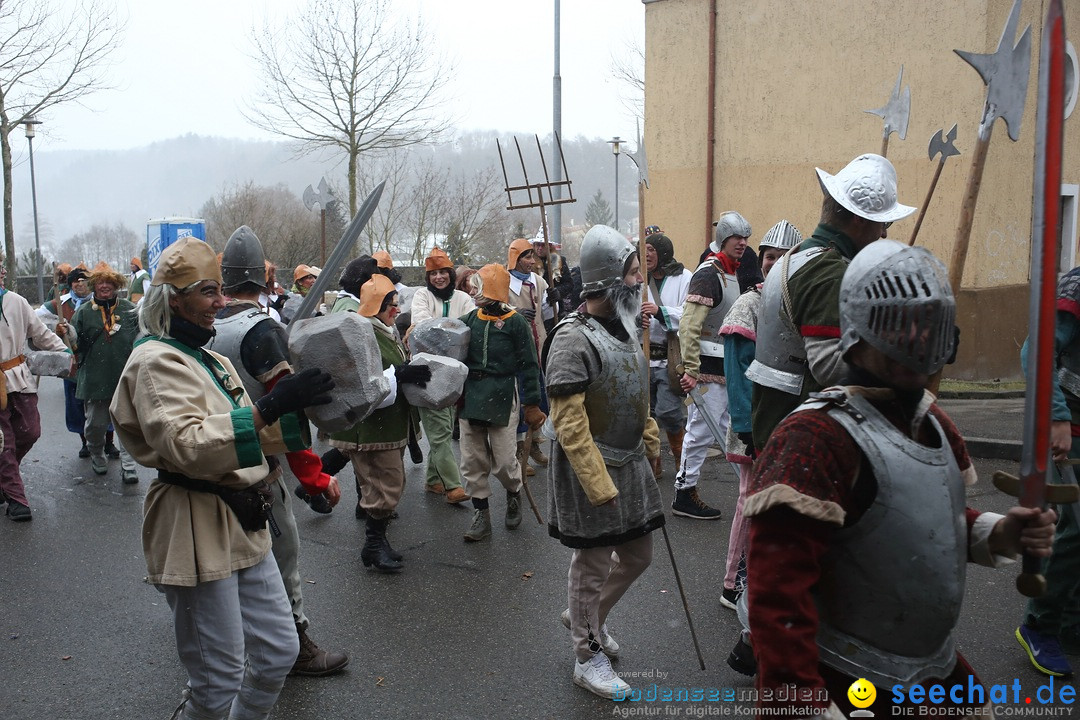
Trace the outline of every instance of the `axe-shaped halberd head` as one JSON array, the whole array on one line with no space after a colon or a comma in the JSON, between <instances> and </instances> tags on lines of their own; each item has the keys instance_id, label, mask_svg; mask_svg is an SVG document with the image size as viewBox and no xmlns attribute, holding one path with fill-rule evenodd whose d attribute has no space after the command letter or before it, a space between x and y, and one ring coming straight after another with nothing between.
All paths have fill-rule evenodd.
<instances>
[{"instance_id":1,"label":"axe-shaped halberd head","mask_svg":"<svg viewBox=\"0 0 1080 720\"><path fill-rule=\"evenodd\" d=\"M329 188L324 177L319 182L317 193L309 183L303 194L303 201L306 207L310 212L316 205L325 210L331 198Z\"/></svg>"},{"instance_id":2,"label":"axe-shaped halberd head","mask_svg":"<svg viewBox=\"0 0 1080 720\"><path fill-rule=\"evenodd\" d=\"M928 149L929 159L933 160L937 154L941 153L941 162L943 162L949 157L961 154L954 144L957 133L957 126L955 123L948 134L943 136L943 127L931 138Z\"/></svg>"},{"instance_id":3,"label":"axe-shaped halberd head","mask_svg":"<svg viewBox=\"0 0 1080 720\"><path fill-rule=\"evenodd\" d=\"M901 140L905 139L909 121L910 107L910 86L904 87L901 93L901 88L903 72L903 66L901 66L892 94L886 105L877 109L868 110L864 112L880 116L884 121L883 138L887 138L892 132L896 132Z\"/></svg>"},{"instance_id":4,"label":"axe-shaped halberd head","mask_svg":"<svg viewBox=\"0 0 1080 720\"><path fill-rule=\"evenodd\" d=\"M1021 0L1015 0L997 48L993 54L981 54L958 50L953 51L977 70L987 88L987 94L983 117L980 126L980 138L985 137L996 118L1001 117L1006 123L1009 136L1013 141L1018 140L1026 96L1031 58L1031 29L1030 24L1024 31L1016 45L1010 48L1018 26Z\"/></svg>"}]
</instances>

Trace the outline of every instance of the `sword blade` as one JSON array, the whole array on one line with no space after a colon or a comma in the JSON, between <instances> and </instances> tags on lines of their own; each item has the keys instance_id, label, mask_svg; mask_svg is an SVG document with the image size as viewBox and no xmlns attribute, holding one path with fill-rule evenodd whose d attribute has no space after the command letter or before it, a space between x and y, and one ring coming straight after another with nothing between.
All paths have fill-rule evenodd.
<instances>
[{"instance_id":1,"label":"sword blade","mask_svg":"<svg viewBox=\"0 0 1080 720\"><path fill-rule=\"evenodd\" d=\"M367 197L356 215L349 224L340 240L328 259L318 278L308 291L296 313L286 329L288 334L297 322L310 316L321 299L332 278L337 278L345 257L351 252L356 241L373 214L378 204L385 185L384 180Z\"/></svg>"},{"instance_id":2,"label":"sword blade","mask_svg":"<svg viewBox=\"0 0 1080 720\"><path fill-rule=\"evenodd\" d=\"M1063 134L1065 87L1065 36L1061 0L1051 0L1042 35L1039 75L1032 220L1031 284L1032 290L1029 308L1029 347L1019 505L1040 508L1046 505L1046 485L1050 478L1050 444L1051 388L1054 354L1056 279L1059 238L1060 205L1059 196L1062 172ZM1036 580L1040 567L1039 559L1025 555L1018 585L1026 596L1038 591Z\"/></svg>"},{"instance_id":3,"label":"sword blade","mask_svg":"<svg viewBox=\"0 0 1080 720\"><path fill-rule=\"evenodd\" d=\"M726 437L722 434L719 426L715 418L713 418L706 404L703 393L700 387L695 387L689 394L702 417L713 435L716 442L723 448L726 446Z\"/></svg>"}]
</instances>

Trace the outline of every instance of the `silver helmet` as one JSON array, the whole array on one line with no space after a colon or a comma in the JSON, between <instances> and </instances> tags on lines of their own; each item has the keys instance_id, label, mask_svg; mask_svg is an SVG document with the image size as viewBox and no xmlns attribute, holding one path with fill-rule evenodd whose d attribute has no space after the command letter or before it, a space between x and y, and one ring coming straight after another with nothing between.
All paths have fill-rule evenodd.
<instances>
[{"instance_id":1,"label":"silver helmet","mask_svg":"<svg viewBox=\"0 0 1080 720\"><path fill-rule=\"evenodd\" d=\"M580 252L580 270L583 294L604 290L622 281L625 274L624 270L626 259L636 251L634 245L615 229L602 225L595 225L584 236Z\"/></svg>"},{"instance_id":2,"label":"silver helmet","mask_svg":"<svg viewBox=\"0 0 1080 720\"><path fill-rule=\"evenodd\" d=\"M726 211L720 215L719 219L715 222L714 240L710 243L710 248L713 253L721 252L724 241L733 236L750 237L752 232L749 222L736 211Z\"/></svg>"},{"instance_id":3,"label":"silver helmet","mask_svg":"<svg viewBox=\"0 0 1080 720\"><path fill-rule=\"evenodd\" d=\"M798 229L785 220L781 220L768 231L767 231L759 245L759 250L766 247L784 250L790 250L802 242L803 239Z\"/></svg>"},{"instance_id":4,"label":"silver helmet","mask_svg":"<svg viewBox=\"0 0 1080 720\"><path fill-rule=\"evenodd\" d=\"M898 202L896 170L889 160L877 154L868 153L856 157L834 176L819 168L815 168L822 189L844 208L855 215L874 222L895 222L911 214L918 208L904 205Z\"/></svg>"},{"instance_id":5,"label":"silver helmet","mask_svg":"<svg viewBox=\"0 0 1080 720\"><path fill-rule=\"evenodd\" d=\"M862 339L888 357L917 373L934 374L943 367L954 350L956 305L944 265L924 247L909 247L896 241L883 239L871 243L854 257L842 280L840 294L841 350L845 353Z\"/></svg>"},{"instance_id":6,"label":"silver helmet","mask_svg":"<svg viewBox=\"0 0 1080 720\"><path fill-rule=\"evenodd\" d=\"M244 225L234 231L225 245L221 262L223 288L228 289L249 282L262 288L266 288L266 273L264 252L261 243L251 228Z\"/></svg>"}]
</instances>

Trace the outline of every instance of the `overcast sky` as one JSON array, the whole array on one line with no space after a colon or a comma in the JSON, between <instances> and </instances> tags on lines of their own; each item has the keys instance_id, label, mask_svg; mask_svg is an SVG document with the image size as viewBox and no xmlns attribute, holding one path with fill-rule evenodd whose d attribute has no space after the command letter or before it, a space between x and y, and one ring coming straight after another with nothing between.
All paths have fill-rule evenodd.
<instances>
[{"instance_id":1,"label":"overcast sky","mask_svg":"<svg viewBox=\"0 0 1080 720\"><path fill-rule=\"evenodd\" d=\"M116 55L110 79L119 88L88 96L84 105L57 106L44 117L35 146L43 150L132 148L189 133L239 138L272 138L248 124L239 111L257 75L248 57L250 28L269 13L278 18L294 12L305 0L115 0L128 19L123 42ZM548 134L552 126L554 0L392 0L403 9L419 12L437 37L441 48L456 61L452 111L464 128ZM634 138L635 121L620 98L627 90L611 77L613 56L627 57L630 45L644 45L644 7L639 0L561 0L561 67L563 98L563 136Z\"/></svg>"}]
</instances>

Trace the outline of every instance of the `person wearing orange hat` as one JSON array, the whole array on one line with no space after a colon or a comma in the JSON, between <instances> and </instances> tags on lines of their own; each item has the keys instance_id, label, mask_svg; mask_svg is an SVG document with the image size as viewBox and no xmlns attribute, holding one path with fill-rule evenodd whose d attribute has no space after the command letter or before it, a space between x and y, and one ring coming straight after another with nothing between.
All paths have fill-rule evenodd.
<instances>
[{"instance_id":1,"label":"person wearing orange hat","mask_svg":"<svg viewBox=\"0 0 1080 720\"><path fill-rule=\"evenodd\" d=\"M386 276L392 281L395 287L399 292L406 287L402 282L402 277L399 271L395 269L391 255L386 250L381 250L372 254L372 258L377 262L377 272Z\"/></svg>"},{"instance_id":2,"label":"person wearing orange hat","mask_svg":"<svg viewBox=\"0 0 1080 720\"><path fill-rule=\"evenodd\" d=\"M60 263L55 266L54 273L54 284L49 290L45 298L45 302L49 302L57 299L69 291L70 284L66 276L72 271L72 266L68 263Z\"/></svg>"},{"instance_id":3,"label":"person wearing orange hat","mask_svg":"<svg viewBox=\"0 0 1080 720\"><path fill-rule=\"evenodd\" d=\"M328 374L314 368L279 380L271 390L252 404L230 359L204 347L214 335L215 316L225 305L221 271L214 250L202 240L185 236L163 250L150 287L139 308L139 326L145 336L138 341L120 379L110 409L121 442L140 464L158 472L145 496L141 534L149 581L163 593L173 614L178 655L188 674L184 699L174 716L182 719L238 717L267 719L298 656L299 642L290 605L271 547L272 492L268 484L282 471L266 459L274 454L304 447L300 409L329 402L334 383Z\"/></svg>"},{"instance_id":4,"label":"person wearing orange hat","mask_svg":"<svg viewBox=\"0 0 1080 720\"><path fill-rule=\"evenodd\" d=\"M533 335L527 320L509 304L510 274L504 266L490 263L469 279L474 283L473 297L478 307L460 319L470 328L471 334L466 364L470 370L463 391L464 402L459 414L461 463L466 493L471 497L474 510L472 522L464 537L467 542L479 541L491 536L489 474L494 475L505 488L507 501L505 524L508 529L516 528L521 522L520 493L522 486L521 470L515 449L516 431L520 405L530 426L537 430L547 417L540 408L540 372ZM523 379L519 397L517 380L519 372Z\"/></svg>"},{"instance_id":5,"label":"person wearing orange hat","mask_svg":"<svg viewBox=\"0 0 1080 720\"><path fill-rule=\"evenodd\" d=\"M108 459L106 453L107 433L110 422L109 405L138 334L135 304L116 295L126 284L126 277L101 261L86 278L92 294L89 302L83 302L70 320L70 334L78 366L76 381L76 397L83 402L85 416L84 435L90 455L91 467L96 475L105 475L108 470ZM135 461L121 444L117 448L122 469L122 480L125 485L139 482Z\"/></svg>"},{"instance_id":6,"label":"person wearing orange hat","mask_svg":"<svg viewBox=\"0 0 1080 720\"><path fill-rule=\"evenodd\" d=\"M449 257L442 249L434 246L425 260L426 287L417 288L411 304L411 329L421 322L433 318L459 318L475 308L472 298L465 292L455 289L456 281L454 266ZM459 503L469 498L462 487L458 464L452 450L452 438L454 422L454 407L449 407L439 410L419 408L420 418L429 443L426 472L426 491L444 495L447 503Z\"/></svg>"},{"instance_id":7,"label":"person wearing orange hat","mask_svg":"<svg viewBox=\"0 0 1080 720\"><path fill-rule=\"evenodd\" d=\"M290 291L304 297L321 272L319 268L314 267L303 264L299 264L294 271L294 285Z\"/></svg>"},{"instance_id":8,"label":"person wearing orange hat","mask_svg":"<svg viewBox=\"0 0 1080 720\"><path fill-rule=\"evenodd\" d=\"M365 543L360 553L363 565L384 572L397 572L403 569L402 556L392 548L386 537L388 524L401 498L405 481L403 455L411 431L419 435L417 412L398 389L401 384L412 383L423 387L432 378L429 367L409 365L407 352L395 329L394 319L399 313L398 294L389 278L376 273L362 286L354 304L342 300L353 299L352 295L340 297L332 313L354 311L368 319L373 327L390 393L376 410L364 420L349 428L331 434L330 443L349 457L360 489L360 505L366 516Z\"/></svg>"},{"instance_id":9,"label":"person wearing orange hat","mask_svg":"<svg viewBox=\"0 0 1080 720\"><path fill-rule=\"evenodd\" d=\"M130 261L130 268L131 274L129 282L129 294L128 299L133 303L138 304L141 299L146 293L150 285L151 278L143 266L141 259L137 256L133 256Z\"/></svg>"},{"instance_id":10,"label":"person wearing orange hat","mask_svg":"<svg viewBox=\"0 0 1080 720\"><path fill-rule=\"evenodd\" d=\"M530 240L520 237L512 242L509 249L507 267L510 273L509 288L509 305L514 308L528 320L538 356L545 343L547 332L543 317L548 300L548 286L544 278L534 271L541 265L536 250ZM548 458L543 452L539 438L532 444L529 458L523 457L527 427L527 422L521 416L517 426L519 463L525 466L527 475L532 476L536 473L528 463L530 458L542 467L548 466ZM547 412L547 400L542 377L540 379L541 399L538 405L542 411Z\"/></svg>"}]
</instances>

